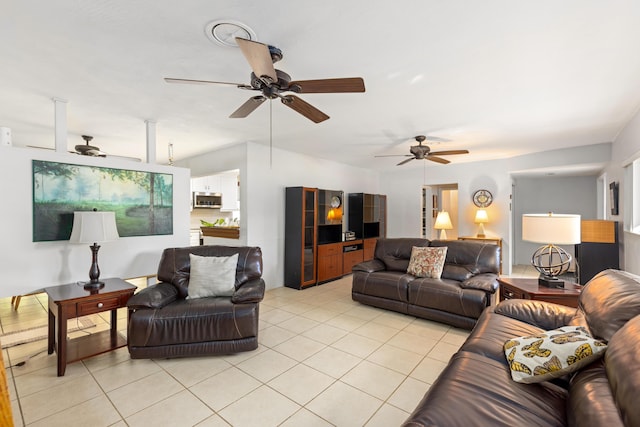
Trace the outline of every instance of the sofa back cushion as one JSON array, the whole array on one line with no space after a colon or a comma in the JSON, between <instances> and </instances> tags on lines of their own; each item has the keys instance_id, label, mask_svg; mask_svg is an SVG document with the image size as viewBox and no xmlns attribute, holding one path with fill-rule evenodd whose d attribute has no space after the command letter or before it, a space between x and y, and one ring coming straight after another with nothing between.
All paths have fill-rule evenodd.
<instances>
[{"instance_id":1,"label":"sofa back cushion","mask_svg":"<svg viewBox=\"0 0 640 427\"><path fill-rule=\"evenodd\" d=\"M260 247L238 247L211 245L197 246L177 248L168 248L163 251L158 268L158 280L165 282L172 283L178 290L178 298L185 298L188 294L188 290L190 271L190 254L201 256L228 257L238 253L238 258L235 281L235 288L250 280L259 279L262 275L262 255Z\"/></svg>"},{"instance_id":2,"label":"sofa back cushion","mask_svg":"<svg viewBox=\"0 0 640 427\"><path fill-rule=\"evenodd\" d=\"M497 245L471 241L445 240L435 240L431 242L431 246L438 247L448 247L445 265L441 277L444 279L463 281L475 275L483 273L498 273L500 262L500 249Z\"/></svg>"},{"instance_id":3,"label":"sofa back cushion","mask_svg":"<svg viewBox=\"0 0 640 427\"><path fill-rule=\"evenodd\" d=\"M617 332L611 338L605 357L605 367L609 383L618 409L626 426L640 426L640 405L638 405L638 397L640 393L640 371L638 367L640 363L640 315L630 320Z\"/></svg>"},{"instance_id":4,"label":"sofa back cushion","mask_svg":"<svg viewBox=\"0 0 640 427\"><path fill-rule=\"evenodd\" d=\"M413 246L420 247L428 247L430 242L426 239L414 238L390 238L386 239L382 238L377 240L374 257L382 261L385 265L386 270L406 272L410 261Z\"/></svg>"},{"instance_id":5,"label":"sofa back cushion","mask_svg":"<svg viewBox=\"0 0 640 427\"><path fill-rule=\"evenodd\" d=\"M629 320L640 314L640 276L618 270L609 269L599 273L585 285L579 298L578 309L571 323L575 325L586 324L592 336L607 341Z\"/></svg>"}]
</instances>

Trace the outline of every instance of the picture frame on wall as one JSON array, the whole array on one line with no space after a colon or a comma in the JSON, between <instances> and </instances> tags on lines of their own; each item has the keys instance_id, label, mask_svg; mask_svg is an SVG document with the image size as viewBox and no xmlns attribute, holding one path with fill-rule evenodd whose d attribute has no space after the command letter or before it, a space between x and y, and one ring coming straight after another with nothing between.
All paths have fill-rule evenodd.
<instances>
[{"instance_id":1,"label":"picture frame on wall","mask_svg":"<svg viewBox=\"0 0 640 427\"><path fill-rule=\"evenodd\" d=\"M619 183L614 181L612 182L611 182L609 186L610 192L611 214L612 215L619 215Z\"/></svg>"},{"instance_id":2,"label":"picture frame on wall","mask_svg":"<svg viewBox=\"0 0 640 427\"><path fill-rule=\"evenodd\" d=\"M63 163L38 160L32 160L33 177L33 242L68 240L72 229L74 211L115 211L118 232L121 237L159 235L173 234L173 175L162 173Z\"/></svg>"}]
</instances>

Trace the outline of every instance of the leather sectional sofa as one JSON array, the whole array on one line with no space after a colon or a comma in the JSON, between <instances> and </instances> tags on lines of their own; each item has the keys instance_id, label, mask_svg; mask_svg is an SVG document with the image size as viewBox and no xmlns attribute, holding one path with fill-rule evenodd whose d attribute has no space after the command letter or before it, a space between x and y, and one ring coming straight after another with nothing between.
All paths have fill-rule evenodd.
<instances>
[{"instance_id":1,"label":"leather sectional sofa","mask_svg":"<svg viewBox=\"0 0 640 427\"><path fill-rule=\"evenodd\" d=\"M127 304L129 313L128 332L128 348L131 358L169 358L231 353L253 350L258 347L258 328L259 302L264 298L265 284L262 278L262 251L257 247L195 246L191 247L165 249L160 260L157 277L160 282L144 289L130 298ZM187 299L190 274L190 254L205 257L227 257L238 254L235 282L235 290L231 296L222 296Z\"/></svg>"},{"instance_id":2,"label":"leather sectional sofa","mask_svg":"<svg viewBox=\"0 0 640 427\"><path fill-rule=\"evenodd\" d=\"M472 329L483 310L497 301L498 277L500 261L500 249L497 245L468 241L429 240L414 238L378 239L373 259L353 266L352 299L362 303L449 324L461 328ZM416 277L407 273L413 246L422 247L447 247L446 259L440 279Z\"/></svg>"},{"instance_id":3,"label":"leather sectional sofa","mask_svg":"<svg viewBox=\"0 0 640 427\"><path fill-rule=\"evenodd\" d=\"M616 270L607 270L598 274L583 288L577 309L540 301L524 300L508 300L486 310L468 338L430 388L421 402L403 426L407 427L428 426L608 426L640 426L640 369L640 277ZM503 347L506 341L520 336L541 334L568 325L583 326L593 337L604 341L608 344L603 357L581 368L576 372L554 380L528 384L513 381Z\"/></svg>"}]
</instances>

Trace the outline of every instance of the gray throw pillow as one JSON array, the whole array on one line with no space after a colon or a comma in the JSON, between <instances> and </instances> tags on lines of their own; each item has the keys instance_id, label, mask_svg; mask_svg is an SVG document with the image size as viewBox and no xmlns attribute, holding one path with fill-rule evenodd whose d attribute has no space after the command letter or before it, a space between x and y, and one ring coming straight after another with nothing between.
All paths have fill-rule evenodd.
<instances>
[{"instance_id":1,"label":"gray throw pillow","mask_svg":"<svg viewBox=\"0 0 640 427\"><path fill-rule=\"evenodd\" d=\"M238 253L228 257L206 257L190 254L190 273L187 299L191 299L207 297L228 296L232 296L235 290L235 281L238 258Z\"/></svg>"}]
</instances>

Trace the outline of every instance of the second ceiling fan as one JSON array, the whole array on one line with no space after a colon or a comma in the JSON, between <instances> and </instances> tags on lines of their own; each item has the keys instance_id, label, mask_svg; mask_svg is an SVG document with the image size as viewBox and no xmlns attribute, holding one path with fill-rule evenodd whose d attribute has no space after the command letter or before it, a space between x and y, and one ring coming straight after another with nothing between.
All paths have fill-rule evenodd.
<instances>
[{"instance_id":1,"label":"second ceiling fan","mask_svg":"<svg viewBox=\"0 0 640 427\"><path fill-rule=\"evenodd\" d=\"M359 77L292 81L288 74L274 68L273 64L283 58L280 49L261 43L237 37L236 41L241 50L252 69L250 84L234 83L214 81L173 78L165 78L165 82L174 83L201 84L216 84L233 85L243 89L258 91L262 94L249 99L230 115L231 118L243 118L247 116L268 99L279 98L283 104L316 123L327 120L329 116L294 94L319 93L332 93L365 92L364 80Z\"/></svg>"},{"instance_id":2,"label":"second ceiling fan","mask_svg":"<svg viewBox=\"0 0 640 427\"><path fill-rule=\"evenodd\" d=\"M401 155L379 155L374 157L394 157L401 156L409 158L402 161L397 164L399 166L407 163L415 159L418 160L428 160L443 164L447 164L451 161L437 156L449 155L468 154L469 150L456 150L436 151L432 152L429 146L423 145L421 144L426 140L426 136L422 135L418 135L413 138L418 142L418 145L411 146L410 151L411 154Z\"/></svg>"}]
</instances>

